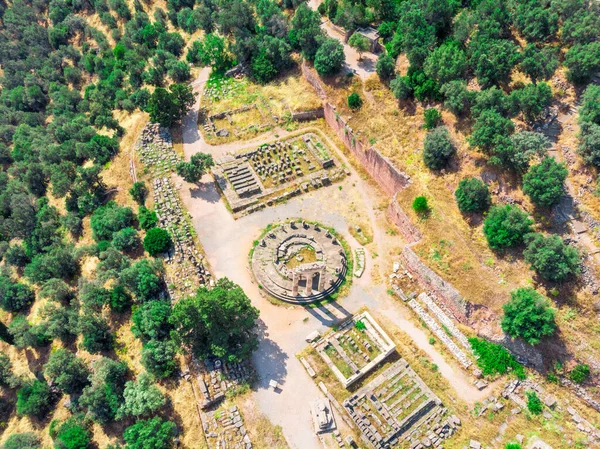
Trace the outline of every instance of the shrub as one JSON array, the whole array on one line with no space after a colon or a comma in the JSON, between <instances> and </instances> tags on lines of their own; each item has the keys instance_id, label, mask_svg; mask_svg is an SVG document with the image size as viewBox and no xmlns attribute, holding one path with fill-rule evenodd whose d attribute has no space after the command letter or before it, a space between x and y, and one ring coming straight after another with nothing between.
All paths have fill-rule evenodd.
<instances>
[{"instance_id":1,"label":"shrub","mask_svg":"<svg viewBox=\"0 0 600 449\"><path fill-rule=\"evenodd\" d=\"M17 391L17 405L16 403L17 413L20 415L34 416L41 419L47 416L52 408L54 400L54 396L50 388L47 383L37 380L31 380L25 383L20 390Z\"/></svg>"},{"instance_id":2,"label":"shrub","mask_svg":"<svg viewBox=\"0 0 600 449\"><path fill-rule=\"evenodd\" d=\"M508 443L505 445L505 449L522 449L522 446L520 444L516 443Z\"/></svg>"},{"instance_id":3,"label":"shrub","mask_svg":"<svg viewBox=\"0 0 600 449\"><path fill-rule=\"evenodd\" d=\"M129 192L133 199L139 204L143 206L145 202L146 198L148 194L148 190L144 182L135 182L131 188L130 188Z\"/></svg>"},{"instance_id":4,"label":"shrub","mask_svg":"<svg viewBox=\"0 0 600 449\"><path fill-rule=\"evenodd\" d=\"M526 392L527 400L527 407L530 412L535 415L541 414L543 410L543 405L537 394L533 391Z\"/></svg>"},{"instance_id":5,"label":"shrub","mask_svg":"<svg viewBox=\"0 0 600 449\"><path fill-rule=\"evenodd\" d=\"M424 128L428 130L434 129L441 123L442 117L439 111L435 108L429 108L424 110Z\"/></svg>"},{"instance_id":6,"label":"shrub","mask_svg":"<svg viewBox=\"0 0 600 449\"><path fill-rule=\"evenodd\" d=\"M525 379L525 374L523 368L506 349L501 345L477 338L470 338L469 341L477 359L477 364L484 375L493 375L497 374L502 375L511 371L520 379Z\"/></svg>"},{"instance_id":7,"label":"shrub","mask_svg":"<svg viewBox=\"0 0 600 449\"><path fill-rule=\"evenodd\" d=\"M165 339L170 333L172 327L169 321L172 310L170 302L162 300L152 300L135 307L132 316L133 325L131 328L133 334L144 341L155 339Z\"/></svg>"},{"instance_id":8,"label":"shrub","mask_svg":"<svg viewBox=\"0 0 600 449\"><path fill-rule=\"evenodd\" d=\"M445 127L438 127L433 130L428 132L425 139L423 153L423 159L426 166L432 170L440 170L446 167L456 152L456 150L450 138L448 131Z\"/></svg>"},{"instance_id":9,"label":"shrub","mask_svg":"<svg viewBox=\"0 0 600 449\"><path fill-rule=\"evenodd\" d=\"M138 219L141 229L148 230L156 226L158 222L158 218L156 212L148 209L144 206L140 206L138 213Z\"/></svg>"},{"instance_id":10,"label":"shrub","mask_svg":"<svg viewBox=\"0 0 600 449\"><path fill-rule=\"evenodd\" d=\"M357 110L361 108L363 102L361 98L358 93L354 92L348 96L347 101L349 108L353 110Z\"/></svg>"},{"instance_id":11,"label":"shrub","mask_svg":"<svg viewBox=\"0 0 600 449\"><path fill-rule=\"evenodd\" d=\"M547 299L529 286L528 288L520 288L511 292L511 300L503 306L504 315L501 325L503 330L512 337L521 337L528 343L532 345L539 343L543 337L550 336L554 334L556 330L556 324L554 320L555 311L550 305Z\"/></svg>"},{"instance_id":12,"label":"shrub","mask_svg":"<svg viewBox=\"0 0 600 449\"><path fill-rule=\"evenodd\" d=\"M376 66L376 71L380 79L385 81L391 79L394 74L395 68L395 62L393 58L386 53L382 53L378 58Z\"/></svg>"},{"instance_id":13,"label":"shrub","mask_svg":"<svg viewBox=\"0 0 600 449\"><path fill-rule=\"evenodd\" d=\"M171 238L168 232L164 229L155 227L148 230L144 239L143 244L144 248L151 256L155 256L162 253L166 252L170 248L171 244Z\"/></svg>"},{"instance_id":14,"label":"shrub","mask_svg":"<svg viewBox=\"0 0 600 449\"><path fill-rule=\"evenodd\" d=\"M548 208L558 203L564 194L564 182L568 174L568 171L563 164L557 163L554 158L547 157L542 160L540 164L532 166L523 178L523 192L530 196L532 202L538 206Z\"/></svg>"},{"instance_id":15,"label":"shrub","mask_svg":"<svg viewBox=\"0 0 600 449\"><path fill-rule=\"evenodd\" d=\"M158 417L146 420L139 420L133 425L128 427L124 432L123 437L126 443L128 449L169 449L174 438L177 427L172 421L164 421Z\"/></svg>"},{"instance_id":16,"label":"shrub","mask_svg":"<svg viewBox=\"0 0 600 449\"><path fill-rule=\"evenodd\" d=\"M484 222L483 231L490 247L494 249L499 249L518 246L523 243L524 235L530 233L533 220L530 219L528 214L517 206L509 205L500 206L500 205L491 208Z\"/></svg>"},{"instance_id":17,"label":"shrub","mask_svg":"<svg viewBox=\"0 0 600 449\"><path fill-rule=\"evenodd\" d=\"M403 76L397 75L395 79L390 82L390 88L395 97L399 100L406 100L410 98L413 94L413 90L408 76Z\"/></svg>"},{"instance_id":18,"label":"shrub","mask_svg":"<svg viewBox=\"0 0 600 449\"><path fill-rule=\"evenodd\" d=\"M488 188L483 181L477 178L468 178L461 180L455 193L455 196L459 210L464 213L483 212L489 207L491 199Z\"/></svg>"},{"instance_id":19,"label":"shrub","mask_svg":"<svg viewBox=\"0 0 600 449\"><path fill-rule=\"evenodd\" d=\"M166 402L164 395L154 384L154 377L148 373L142 373L138 376L137 381L129 381L125 384L125 388L123 394L123 402L118 412L118 417L124 417L128 416L139 417L153 413L164 406Z\"/></svg>"},{"instance_id":20,"label":"shrub","mask_svg":"<svg viewBox=\"0 0 600 449\"><path fill-rule=\"evenodd\" d=\"M586 364L577 364L569 373L569 378L574 382L578 384L584 383L588 379L590 375L590 367Z\"/></svg>"},{"instance_id":21,"label":"shrub","mask_svg":"<svg viewBox=\"0 0 600 449\"><path fill-rule=\"evenodd\" d=\"M565 244L559 236L553 235L546 237L540 233L528 235L525 239L527 247L524 253L524 258L536 272L540 277L548 281L559 282L563 282L571 277L580 273L580 258L579 253L576 248Z\"/></svg>"},{"instance_id":22,"label":"shrub","mask_svg":"<svg viewBox=\"0 0 600 449\"><path fill-rule=\"evenodd\" d=\"M97 208L91 218L90 224L93 232L93 236L96 241L107 240L112 240L113 233L131 225L133 221L134 215L130 208L118 206L114 201L111 201L104 206Z\"/></svg>"},{"instance_id":23,"label":"shrub","mask_svg":"<svg viewBox=\"0 0 600 449\"><path fill-rule=\"evenodd\" d=\"M414 200L412 204L412 207L414 211L418 214L423 214L429 211L429 208L427 198L423 196L419 196L414 199Z\"/></svg>"}]
</instances>

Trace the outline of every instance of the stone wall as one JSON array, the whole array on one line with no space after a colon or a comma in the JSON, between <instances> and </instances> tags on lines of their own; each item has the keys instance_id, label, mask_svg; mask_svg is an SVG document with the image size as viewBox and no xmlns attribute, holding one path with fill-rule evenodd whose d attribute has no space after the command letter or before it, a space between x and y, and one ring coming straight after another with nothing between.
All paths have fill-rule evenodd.
<instances>
[{"instance_id":1,"label":"stone wall","mask_svg":"<svg viewBox=\"0 0 600 449\"><path fill-rule=\"evenodd\" d=\"M303 59L301 66L301 70L303 75L306 80L315 90L318 96L323 100L327 100L327 95L320 82L316 74L310 70Z\"/></svg>"},{"instance_id":2,"label":"stone wall","mask_svg":"<svg viewBox=\"0 0 600 449\"><path fill-rule=\"evenodd\" d=\"M410 185L410 178L404 173L400 171L385 157L377 150L372 147L366 148L362 141L358 138L342 117L336 112L336 108L329 103L325 103L324 108L325 119L329 125L343 142L346 147L359 161L363 167L374 179L385 192L390 196Z\"/></svg>"},{"instance_id":3,"label":"stone wall","mask_svg":"<svg viewBox=\"0 0 600 449\"><path fill-rule=\"evenodd\" d=\"M406 213L402 209L397 200L397 192L393 197L387 209L387 215L391 222L395 224L404 238L409 243L415 243L421 240L422 236L421 232L414 226Z\"/></svg>"},{"instance_id":4,"label":"stone wall","mask_svg":"<svg viewBox=\"0 0 600 449\"><path fill-rule=\"evenodd\" d=\"M405 246L401 255L406 268L418 281L435 295L437 299L442 301L443 308L452 315L460 322L464 324L468 324L468 317L470 313L470 304L464 300L456 289L450 284L445 281L425 264L421 260L409 246Z\"/></svg>"},{"instance_id":5,"label":"stone wall","mask_svg":"<svg viewBox=\"0 0 600 449\"><path fill-rule=\"evenodd\" d=\"M313 120L324 117L324 112L323 107L311 110L292 113L291 118L295 121L308 121Z\"/></svg>"}]
</instances>

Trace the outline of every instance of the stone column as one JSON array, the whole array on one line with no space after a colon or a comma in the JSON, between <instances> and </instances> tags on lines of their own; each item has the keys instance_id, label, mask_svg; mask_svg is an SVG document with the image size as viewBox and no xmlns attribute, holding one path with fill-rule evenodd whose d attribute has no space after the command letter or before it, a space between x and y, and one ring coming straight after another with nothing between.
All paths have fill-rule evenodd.
<instances>
[{"instance_id":1,"label":"stone column","mask_svg":"<svg viewBox=\"0 0 600 449\"><path fill-rule=\"evenodd\" d=\"M306 296L310 296L312 293L312 275L307 275L306 278L306 283L305 294Z\"/></svg>"}]
</instances>

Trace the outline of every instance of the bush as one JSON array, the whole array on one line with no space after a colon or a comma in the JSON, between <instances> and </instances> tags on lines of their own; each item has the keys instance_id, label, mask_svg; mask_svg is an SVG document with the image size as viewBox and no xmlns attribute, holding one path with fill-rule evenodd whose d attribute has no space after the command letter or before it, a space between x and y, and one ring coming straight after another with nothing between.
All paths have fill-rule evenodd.
<instances>
[{"instance_id":1,"label":"bush","mask_svg":"<svg viewBox=\"0 0 600 449\"><path fill-rule=\"evenodd\" d=\"M395 97L399 100L406 100L412 97L413 91L410 81L409 76L403 76L397 75L395 79L390 82L390 88Z\"/></svg>"},{"instance_id":2,"label":"bush","mask_svg":"<svg viewBox=\"0 0 600 449\"><path fill-rule=\"evenodd\" d=\"M363 102L361 98L358 93L354 92L348 96L347 101L349 108L353 110L357 110L361 107Z\"/></svg>"},{"instance_id":3,"label":"bush","mask_svg":"<svg viewBox=\"0 0 600 449\"><path fill-rule=\"evenodd\" d=\"M491 199L488 188L483 181L477 178L468 178L461 180L455 193L455 196L459 210L464 213L483 212L489 207Z\"/></svg>"},{"instance_id":4,"label":"bush","mask_svg":"<svg viewBox=\"0 0 600 449\"><path fill-rule=\"evenodd\" d=\"M386 53L382 53L378 58L376 66L376 71L381 80L387 81L387 80L391 79L394 74L395 70L395 62L393 58Z\"/></svg>"},{"instance_id":5,"label":"bush","mask_svg":"<svg viewBox=\"0 0 600 449\"><path fill-rule=\"evenodd\" d=\"M470 338L469 342L477 359L477 364L484 375L503 375L511 371L520 379L525 379L525 374L523 368L506 349L501 345L477 338Z\"/></svg>"},{"instance_id":6,"label":"bush","mask_svg":"<svg viewBox=\"0 0 600 449\"><path fill-rule=\"evenodd\" d=\"M433 130L428 132L425 139L423 153L423 159L426 166L432 170L440 170L446 167L451 159L456 154L456 149L451 140L448 131L445 127L438 127Z\"/></svg>"},{"instance_id":7,"label":"bush","mask_svg":"<svg viewBox=\"0 0 600 449\"><path fill-rule=\"evenodd\" d=\"M523 243L525 235L531 232L531 226L533 223L528 214L517 206L507 205L502 206L498 205L491 208L484 222L483 231L490 247L494 249L500 249L519 246Z\"/></svg>"},{"instance_id":8,"label":"bush","mask_svg":"<svg viewBox=\"0 0 600 449\"><path fill-rule=\"evenodd\" d=\"M584 383L588 379L590 375L590 367L586 364L577 364L569 373L569 378L574 382L578 384Z\"/></svg>"},{"instance_id":9,"label":"bush","mask_svg":"<svg viewBox=\"0 0 600 449\"><path fill-rule=\"evenodd\" d=\"M117 283L112 289L110 293L110 299L109 301L111 309L115 312L122 313L126 311L131 307L132 299L123 286Z\"/></svg>"},{"instance_id":10,"label":"bush","mask_svg":"<svg viewBox=\"0 0 600 449\"><path fill-rule=\"evenodd\" d=\"M26 382L21 389L17 391L17 405L16 403L17 413L20 415L34 416L40 419L45 418L52 408L54 400L54 396L50 388L47 384L36 379Z\"/></svg>"},{"instance_id":11,"label":"bush","mask_svg":"<svg viewBox=\"0 0 600 449\"><path fill-rule=\"evenodd\" d=\"M148 209L144 206L140 206L138 213L138 220L141 228L145 230L151 229L156 226L158 222L158 218L156 212Z\"/></svg>"},{"instance_id":12,"label":"bush","mask_svg":"<svg viewBox=\"0 0 600 449\"><path fill-rule=\"evenodd\" d=\"M423 196L419 196L414 199L414 200L412 204L412 207L414 211L418 214L423 214L429 211L429 208L427 198Z\"/></svg>"},{"instance_id":13,"label":"bush","mask_svg":"<svg viewBox=\"0 0 600 449\"><path fill-rule=\"evenodd\" d=\"M124 432L123 437L126 443L128 449L169 449L174 438L177 427L172 421L164 421L158 417L146 420L139 420L133 425L128 427Z\"/></svg>"},{"instance_id":14,"label":"bush","mask_svg":"<svg viewBox=\"0 0 600 449\"><path fill-rule=\"evenodd\" d=\"M553 235L546 237L541 234L532 234L525 237L527 247L524 253L524 259L536 272L540 277L548 281L557 282L563 282L571 277L580 273L580 258L578 250L574 247L565 244L559 236Z\"/></svg>"},{"instance_id":15,"label":"bush","mask_svg":"<svg viewBox=\"0 0 600 449\"><path fill-rule=\"evenodd\" d=\"M428 130L434 129L441 123L442 117L439 111L435 108L429 108L424 110L424 128Z\"/></svg>"},{"instance_id":16,"label":"bush","mask_svg":"<svg viewBox=\"0 0 600 449\"><path fill-rule=\"evenodd\" d=\"M148 230L144 239L143 244L144 248L151 256L155 256L159 254L164 253L169 249L172 243L171 238L168 232L164 229L156 227Z\"/></svg>"},{"instance_id":17,"label":"bush","mask_svg":"<svg viewBox=\"0 0 600 449\"><path fill-rule=\"evenodd\" d=\"M137 418L154 413L165 405L166 400L162 392L154 384L154 380L153 376L147 373L142 373L138 376L137 381L129 381L125 384L125 388L123 394L123 402L118 412L118 417L132 416Z\"/></svg>"},{"instance_id":18,"label":"bush","mask_svg":"<svg viewBox=\"0 0 600 449\"><path fill-rule=\"evenodd\" d=\"M197 183L209 169L214 166L212 155L204 153L197 153L192 155L189 162L182 161L177 164L176 168L177 174L183 178L186 182L193 183Z\"/></svg>"},{"instance_id":19,"label":"bush","mask_svg":"<svg viewBox=\"0 0 600 449\"><path fill-rule=\"evenodd\" d=\"M172 310L170 301L161 300L152 300L135 307L132 316L133 325L131 328L133 334L144 341L155 339L163 339L169 336L172 327L169 321Z\"/></svg>"},{"instance_id":20,"label":"bush","mask_svg":"<svg viewBox=\"0 0 600 449\"><path fill-rule=\"evenodd\" d=\"M325 38L315 54L314 67L321 76L328 76L337 73L342 67L345 61L345 57L342 45L336 39L330 38Z\"/></svg>"},{"instance_id":21,"label":"bush","mask_svg":"<svg viewBox=\"0 0 600 449\"><path fill-rule=\"evenodd\" d=\"M538 344L542 338L553 335L556 330L556 324L554 320L555 311L550 305L547 299L531 287L526 288L520 288L511 292L511 300L503 306L504 315L501 324L503 331L514 338L520 337L524 339L528 344L533 345Z\"/></svg>"},{"instance_id":22,"label":"bush","mask_svg":"<svg viewBox=\"0 0 600 449\"><path fill-rule=\"evenodd\" d=\"M522 446L520 444L516 443L508 443L505 445L505 449L522 449Z\"/></svg>"},{"instance_id":23,"label":"bush","mask_svg":"<svg viewBox=\"0 0 600 449\"><path fill-rule=\"evenodd\" d=\"M140 205L144 205L146 198L148 194L148 190L144 182L135 182L131 188L130 188L129 192L133 199Z\"/></svg>"},{"instance_id":24,"label":"bush","mask_svg":"<svg viewBox=\"0 0 600 449\"><path fill-rule=\"evenodd\" d=\"M568 171L563 164L557 163L554 158L547 157L542 160L540 164L532 166L523 178L523 192L530 196L532 202L538 206L548 208L558 203L564 194L564 182L568 174Z\"/></svg>"},{"instance_id":25,"label":"bush","mask_svg":"<svg viewBox=\"0 0 600 449\"><path fill-rule=\"evenodd\" d=\"M543 405L537 394L533 391L526 392L527 400L527 407L530 412L534 415L540 415L543 410Z\"/></svg>"}]
</instances>

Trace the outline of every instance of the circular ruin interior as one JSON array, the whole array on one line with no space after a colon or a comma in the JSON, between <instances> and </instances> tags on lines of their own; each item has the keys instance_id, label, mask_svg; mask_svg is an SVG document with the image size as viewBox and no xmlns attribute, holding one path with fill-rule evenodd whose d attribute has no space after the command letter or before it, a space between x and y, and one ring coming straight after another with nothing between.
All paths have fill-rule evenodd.
<instances>
[{"instance_id":1,"label":"circular ruin interior","mask_svg":"<svg viewBox=\"0 0 600 449\"><path fill-rule=\"evenodd\" d=\"M304 221L292 221L270 229L254 248L251 261L254 276L261 287L274 297L287 302L300 303L307 303L323 299L335 292L344 280L347 269L347 256L340 242L331 232L317 224L310 224Z\"/></svg>"}]
</instances>

